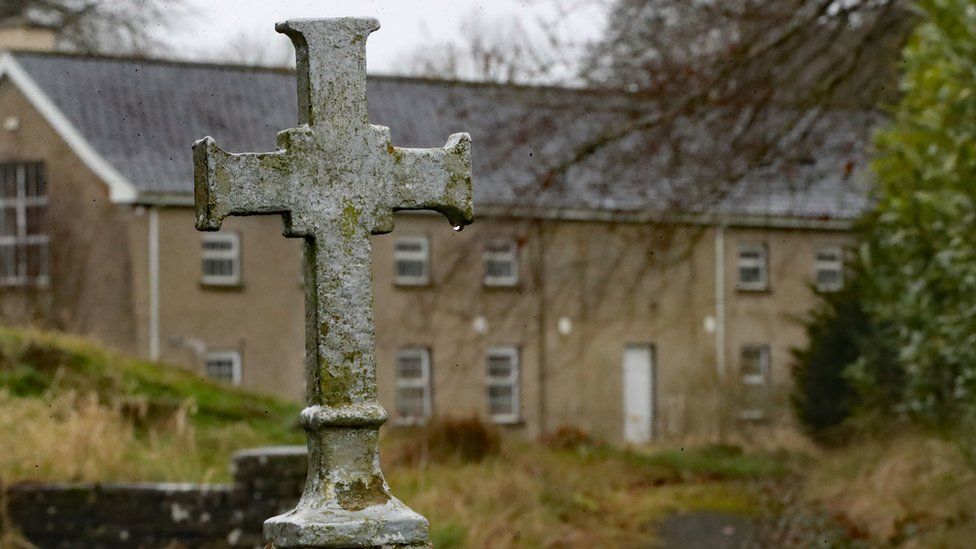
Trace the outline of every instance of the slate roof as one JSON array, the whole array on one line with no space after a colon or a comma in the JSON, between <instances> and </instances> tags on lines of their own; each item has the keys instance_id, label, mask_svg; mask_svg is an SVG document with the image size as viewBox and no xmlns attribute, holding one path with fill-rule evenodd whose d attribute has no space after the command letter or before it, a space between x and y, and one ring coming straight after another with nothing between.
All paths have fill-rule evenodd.
<instances>
[{"instance_id":1,"label":"slate roof","mask_svg":"<svg viewBox=\"0 0 976 549\"><path fill-rule=\"evenodd\" d=\"M473 139L476 212L481 206L545 208L550 211L636 212L672 209L675 197L689 197L690 179L663 175L656 157L625 141L570 169L557 185L546 185L545 174L552 162L618 120L634 114L634 101L619 97L575 90L502 86L395 77L369 77L368 102L370 122L391 127L394 145L414 147L440 146L452 132L468 131ZM274 150L276 132L297 124L295 77L292 71L215 65L34 53L14 53L16 61L98 153L137 188L141 195L192 195L191 142L209 134L228 152ZM867 206L865 177L850 177L864 166L869 133L877 118L867 113L836 112L821 121L822 142L809 160L798 165L758 168L708 208L731 215L811 219L851 219ZM698 206L684 202L684 209L695 210Z\"/></svg>"}]
</instances>

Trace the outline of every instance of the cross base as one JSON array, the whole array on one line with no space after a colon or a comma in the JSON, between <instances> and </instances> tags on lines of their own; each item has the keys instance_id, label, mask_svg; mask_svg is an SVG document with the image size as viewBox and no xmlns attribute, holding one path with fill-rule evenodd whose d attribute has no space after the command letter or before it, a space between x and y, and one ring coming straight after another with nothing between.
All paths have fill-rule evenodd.
<instances>
[{"instance_id":1,"label":"cross base","mask_svg":"<svg viewBox=\"0 0 976 549\"><path fill-rule=\"evenodd\" d=\"M368 548L425 549L430 547L428 521L391 495L380 470L378 448L379 428L387 418L386 412L377 402L336 406L314 405L303 410L299 420L308 434L309 470L305 489L296 509L264 521L264 538L273 548Z\"/></svg>"},{"instance_id":2,"label":"cross base","mask_svg":"<svg viewBox=\"0 0 976 549\"><path fill-rule=\"evenodd\" d=\"M300 507L281 515L266 520L264 524L264 536L274 548L364 548L427 549L431 547L428 540L428 521L395 498L391 498L386 504L373 506L357 511L348 511L340 509L319 510Z\"/></svg>"}]
</instances>

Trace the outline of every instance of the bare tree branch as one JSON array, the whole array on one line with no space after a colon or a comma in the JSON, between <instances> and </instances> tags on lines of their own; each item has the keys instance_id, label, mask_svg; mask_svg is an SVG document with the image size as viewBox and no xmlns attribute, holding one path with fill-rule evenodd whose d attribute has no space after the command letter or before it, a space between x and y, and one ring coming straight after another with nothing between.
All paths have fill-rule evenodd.
<instances>
[{"instance_id":1,"label":"bare tree branch","mask_svg":"<svg viewBox=\"0 0 976 549\"><path fill-rule=\"evenodd\" d=\"M86 53L106 53L136 55L147 55L158 54L166 49L160 37L179 17L188 15L188 8L183 0L174 0L164 3L124 0L4 0L0 5L0 23L18 21L49 28L56 31L59 49Z\"/></svg>"}]
</instances>

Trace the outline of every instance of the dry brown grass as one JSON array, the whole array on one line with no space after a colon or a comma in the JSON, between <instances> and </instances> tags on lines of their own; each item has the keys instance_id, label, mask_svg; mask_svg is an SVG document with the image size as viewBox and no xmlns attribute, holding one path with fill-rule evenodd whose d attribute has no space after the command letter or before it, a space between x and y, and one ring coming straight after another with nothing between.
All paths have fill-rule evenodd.
<instances>
[{"instance_id":1,"label":"dry brown grass","mask_svg":"<svg viewBox=\"0 0 976 549\"><path fill-rule=\"evenodd\" d=\"M829 452L815 463L808 479L808 493L823 502L833 512L844 516L869 533L873 539L901 547L972 547L976 536L976 472L967 463L958 448L950 441L912 431L884 438L861 440L855 445Z\"/></svg>"},{"instance_id":2,"label":"dry brown grass","mask_svg":"<svg viewBox=\"0 0 976 549\"><path fill-rule=\"evenodd\" d=\"M228 457L235 449L268 443L268 436L242 423L232 422L216 428L196 427L193 423L194 403L188 400L166 415L154 417L151 421L140 420L138 407L134 410L131 403L105 402L93 393L66 392L37 398L19 398L0 389L0 481L10 483L22 481L90 482L123 481L184 481L207 482L229 479Z\"/></svg>"},{"instance_id":3,"label":"dry brown grass","mask_svg":"<svg viewBox=\"0 0 976 549\"><path fill-rule=\"evenodd\" d=\"M0 392L0 440L4 441L4 451L0 453L0 472L5 482L30 481L72 481L141 480L156 478L180 478L192 473L197 464L186 458L197 453L194 431L186 420L190 404L181 407L169 418L138 436L133 422L120 405L100 402L97 395L69 393L42 399L12 397L5 392ZM203 477L213 475L205 471Z\"/></svg>"},{"instance_id":4,"label":"dry brown grass","mask_svg":"<svg viewBox=\"0 0 976 549\"><path fill-rule=\"evenodd\" d=\"M606 547L646 546L654 540L655 522L672 512L693 510L713 510L747 514L756 511L755 494L746 477L756 458L743 454L714 456L705 451L689 453L689 463L696 462L702 469L685 469L679 461L657 455L644 456L582 441L564 448L508 439L502 443L500 452L476 461L442 460L408 463L389 458L388 478L396 494L431 520L434 545L440 549L467 547L491 548ZM401 445L413 445L406 432L388 434L383 445L385 455L397 456ZM740 464L741 470L729 465L731 461Z\"/></svg>"}]
</instances>

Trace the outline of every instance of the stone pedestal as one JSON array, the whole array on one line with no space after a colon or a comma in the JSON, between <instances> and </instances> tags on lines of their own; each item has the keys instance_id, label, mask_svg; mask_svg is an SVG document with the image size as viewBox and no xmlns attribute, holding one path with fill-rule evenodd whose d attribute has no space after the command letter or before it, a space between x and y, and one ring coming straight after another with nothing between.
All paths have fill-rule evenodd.
<instances>
[{"instance_id":1,"label":"stone pedestal","mask_svg":"<svg viewBox=\"0 0 976 549\"><path fill-rule=\"evenodd\" d=\"M395 498L391 498L386 504L373 506L357 511L348 511L340 509L316 509L300 506L294 510L267 520L264 524L265 539L275 548L370 548L379 546L399 549L428 548L428 521Z\"/></svg>"},{"instance_id":2,"label":"stone pedestal","mask_svg":"<svg viewBox=\"0 0 976 549\"><path fill-rule=\"evenodd\" d=\"M379 428L386 419L386 413L380 405L373 403L338 407L312 406L302 411L301 422L308 434L309 462L308 476L302 497L294 510L267 520L264 524L265 539L275 547L283 549L308 547L351 548L393 547L402 548L429 547L428 521L391 495L380 468L378 448Z\"/></svg>"}]
</instances>

